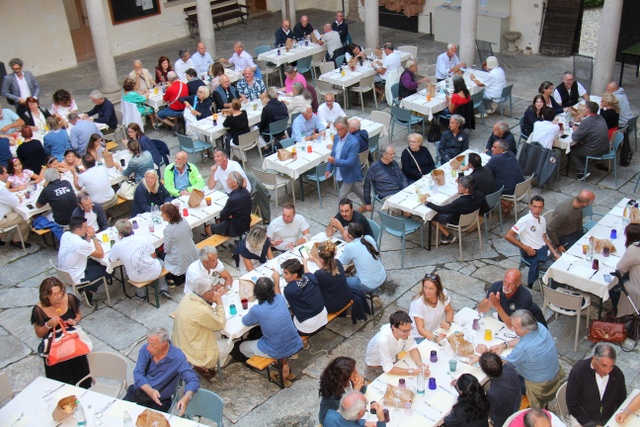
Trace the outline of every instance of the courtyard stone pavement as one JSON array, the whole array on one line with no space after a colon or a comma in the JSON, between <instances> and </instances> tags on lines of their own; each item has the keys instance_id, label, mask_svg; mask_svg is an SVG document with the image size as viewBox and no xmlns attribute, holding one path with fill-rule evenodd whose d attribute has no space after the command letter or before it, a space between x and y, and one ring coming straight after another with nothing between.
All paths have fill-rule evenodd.
<instances>
[{"instance_id":1,"label":"courtyard stone pavement","mask_svg":"<svg viewBox=\"0 0 640 427\"><path fill-rule=\"evenodd\" d=\"M383 289L384 308L366 322L351 323L350 319L339 318L311 340L311 349L301 351L298 359L291 361L292 370L298 377L290 388L282 390L235 360L223 369L224 382L215 377L210 385L202 381L201 385L218 393L225 401L225 424L241 426L317 426L319 375L330 359L338 355L350 355L357 359L360 371L364 371L364 352L369 340L387 320L390 313L400 309L407 310L418 288L417 283L425 273L438 272L451 296L454 309L476 307L490 284L501 279L506 269L518 266L518 250L502 238L514 221L511 215L500 227L496 217L491 221L488 241L481 250L475 233L464 237L464 259L460 262L457 243L429 251L420 247L418 235L408 237L404 269L400 267L400 240L387 234L382 238L382 260L388 273L388 280ZM44 375L43 363L36 353L38 341L29 322L32 307L38 300L38 287L43 279L53 274L48 261L56 258L56 252L32 234L29 240L32 244L26 255L19 249L0 247L0 369L7 373L15 390L22 389L38 376ZM130 366L129 384L138 352L150 327L162 326L171 331L173 321L170 317L183 295L182 288L170 290L172 300L162 300L159 310L147 303L126 298L119 283L110 287L112 306L108 306L101 290L95 297L99 304L95 311L85 310L82 325L94 342L95 350L117 352L127 357ZM633 191L637 175L640 156L636 155L631 164L618 170L618 186L614 184L613 174L591 167L592 174L586 182L576 181L574 170L542 189L535 188L531 193L543 195L546 202L545 209L553 209L559 202L575 195L582 189L591 189L596 195L594 210L604 214L623 197L637 198ZM518 121L544 79L560 83L562 72L571 68L571 58L497 54L510 83L514 83L513 111L505 119L519 136ZM100 84L95 61L88 61L72 69L37 77L43 86L42 103L48 107L52 92L60 88L69 89L83 111L91 107L87 95ZM272 43L273 31L280 25L280 14L267 13L251 19L248 25L232 25L216 32L216 56L230 56L234 40L243 40L249 53L258 45ZM586 339L587 327L581 326L578 352L573 352L574 320L565 316L549 321L549 328L556 340L560 359L567 372L575 361L586 357L594 346ZM329 219L337 211L337 191L326 182L322 187L323 208L319 207L315 186L305 185L305 202L297 201L297 210L310 221L312 235L323 231ZM195 48L195 40L182 37L174 41L115 58L119 77L123 79L130 70L133 59L140 58L148 69L152 69L162 53L174 58L181 47ZM446 46L434 42L431 36L380 28L380 43L391 39L396 45L413 44L419 47L420 70L424 70ZM630 353L619 352L618 363L625 374L628 388L640 387L640 361L637 350ZM478 122L471 134L471 147L482 151L493 125L500 117L495 114ZM640 99L639 82L630 65L625 71L624 87L637 114ZM317 27L332 20L335 14L318 10L307 10L311 23ZM176 138L167 130L149 131L150 137L164 140L175 154L178 146ZM390 142L399 154L406 146L406 131L398 129L391 141L383 137L381 144ZM355 103L347 114L368 117L373 107L371 95L365 96L366 113ZM364 41L364 26L362 22L349 23L354 41ZM234 276L238 274L228 250L220 255ZM212 160L197 161L203 175L208 176ZM259 167L262 163L255 153L249 153L249 165ZM115 218L128 216L129 207L125 205L115 211ZM539 290L533 290L534 299L541 305L542 299ZM202 240L200 228L193 233L196 241ZM290 197L281 191L279 205ZM522 203L517 206L521 213L526 213L526 205ZM379 109L389 111L388 105L382 104ZM620 74L617 64L614 79ZM425 142L433 153L434 145Z\"/></svg>"}]
</instances>

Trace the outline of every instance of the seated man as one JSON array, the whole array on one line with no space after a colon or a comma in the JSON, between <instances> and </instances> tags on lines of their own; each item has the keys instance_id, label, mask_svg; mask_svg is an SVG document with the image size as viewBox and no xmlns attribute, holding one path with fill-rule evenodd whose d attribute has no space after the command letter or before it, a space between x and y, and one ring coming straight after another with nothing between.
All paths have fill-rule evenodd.
<instances>
[{"instance_id":1,"label":"seated man","mask_svg":"<svg viewBox=\"0 0 640 427\"><path fill-rule=\"evenodd\" d=\"M330 221L326 229L326 234L327 238L331 238L336 231L339 231L346 242L350 242L352 240L347 231L348 225L352 222L356 222L360 224L364 230L364 234L373 237L373 232L367 219L360 212L353 210L353 203L349 198L340 199L339 206L339 211Z\"/></svg>"},{"instance_id":2,"label":"seated man","mask_svg":"<svg viewBox=\"0 0 640 427\"><path fill-rule=\"evenodd\" d=\"M470 177L474 178L476 185L476 190L482 192L486 196L491 194L498 190L498 188L495 183L494 177L492 171L488 168L482 166L482 159L479 154L473 152L468 154L468 164L467 168L472 170Z\"/></svg>"},{"instance_id":3,"label":"seated man","mask_svg":"<svg viewBox=\"0 0 640 427\"><path fill-rule=\"evenodd\" d=\"M87 192L95 203L100 203L105 211L118 204L118 198L111 186L108 170L105 165L97 165L94 157L90 154L85 154L82 158L82 162L85 170L82 174L78 174L75 168L71 168L75 186L77 190L83 190Z\"/></svg>"},{"instance_id":4,"label":"seated man","mask_svg":"<svg viewBox=\"0 0 640 427\"><path fill-rule=\"evenodd\" d=\"M188 96L189 91L187 85L179 80L177 72L171 71L167 75L168 84L162 99L167 103L167 107L162 109L157 112L157 118L171 129L175 126L175 122L170 119L176 119L183 116L185 104L179 100L181 97Z\"/></svg>"},{"instance_id":5,"label":"seated man","mask_svg":"<svg viewBox=\"0 0 640 427\"><path fill-rule=\"evenodd\" d=\"M458 179L457 185L458 193L460 197L446 205L437 205L428 201L429 194L422 195L421 200L428 207L436 211L436 215L431 221L437 226L441 234L440 243L445 244L454 243L458 237L448 231L445 224L458 224L461 215L470 213L480 209L480 214L489 210L484 193L475 190L476 184L475 179L470 176L463 176Z\"/></svg>"},{"instance_id":6,"label":"seated man","mask_svg":"<svg viewBox=\"0 0 640 427\"><path fill-rule=\"evenodd\" d=\"M293 39L294 37L293 33L290 28L290 22L287 20L283 20L282 25L274 34L275 38L275 47L285 46L287 39Z\"/></svg>"},{"instance_id":7,"label":"seated man","mask_svg":"<svg viewBox=\"0 0 640 427\"><path fill-rule=\"evenodd\" d=\"M499 140L503 140L508 144L509 150L513 152L514 155L517 155L517 145L514 137L512 133L510 132L508 124L504 121L497 121L493 127L493 131L488 140L485 149L485 153L491 156L492 152L491 150L495 141Z\"/></svg>"},{"instance_id":8,"label":"seated man","mask_svg":"<svg viewBox=\"0 0 640 427\"><path fill-rule=\"evenodd\" d=\"M529 205L529 213L519 219L513 227L506 234L505 239L519 248L520 248L523 259L529 263L528 283L528 287L532 289L534 282L538 279L539 269L539 264L547 261L549 250L555 259L559 259L560 255L548 239L546 232L546 221L542 214L544 207L544 200L541 196L537 195L531 198Z\"/></svg>"},{"instance_id":9,"label":"seated man","mask_svg":"<svg viewBox=\"0 0 640 427\"><path fill-rule=\"evenodd\" d=\"M104 253L101 243L96 236L95 230L88 226L85 218L74 218L70 220L69 227L69 231L64 232L60 241L60 246L58 252L58 268L70 274L75 283L90 282L106 275L106 267L98 262L88 257L100 258L104 258ZM84 296L88 305L92 305L93 293L99 288L101 281L90 286L82 288L79 292Z\"/></svg>"},{"instance_id":10,"label":"seated man","mask_svg":"<svg viewBox=\"0 0 640 427\"><path fill-rule=\"evenodd\" d=\"M186 81L187 79L188 96L192 96L197 94L198 88L202 86L207 86L198 76L198 74L194 68L190 68L185 71ZM183 98L185 97L180 97Z\"/></svg>"},{"instance_id":11,"label":"seated man","mask_svg":"<svg viewBox=\"0 0 640 427\"><path fill-rule=\"evenodd\" d=\"M102 137L102 133L94 123L88 120L82 120L77 113L71 113L68 117L69 123L73 125L70 134L70 142L72 147L79 155L84 156L86 153L90 137L94 134L98 134Z\"/></svg>"},{"instance_id":12,"label":"seated man","mask_svg":"<svg viewBox=\"0 0 640 427\"><path fill-rule=\"evenodd\" d=\"M277 88L273 87L269 87L267 91L268 100L267 104L263 107L261 115L261 120L258 126L260 133L260 146L265 147L270 141L270 136L265 134L269 132L269 126L271 123L279 121L289 117L287 105L278 100L278 95ZM277 135L278 139L281 135Z\"/></svg>"},{"instance_id":13,"label":"seated man","mask_svg":"<svg viewBox=\"0 0 640 427\"><path fill-rule=\"evenodd\" d=\"M258 78L262 77L261 76L258 71L256 65L253 61L253 57L246 51L244 49L243 43L240 41L235 42L233 47L234 51L233 55L228 60L224 58L219 59L220 62L226 64L233 64L235 67L235 71L241 72L245 71L248 66L252 71L256 73Z\"/></svg>"},{"instance_id":14,"label":"seated man","mask_svg":"<svg viewBox=\"0 0 640 427\"><path fill-rule=\"evenodd\" d=\"M266 233L271 241L272 246L284 252L292 249L298 245L303 244L311 239L310 230L310 226L304 217L300 214L296 213L294 203L286 202L283 206L282 211L282 215L274 219L269 225Z\"/></svg>"},{"instance_id":15,"label":"seated man","mask_svg":"<svg viewBox=\"0 0 640 427\"><path fill-rule=\"evenodd\" d=\"M300 40L309 39L311 34L314 30L313 26L308 22L308 16L304 15L300 17L300 22L294 26L293 32L295 39Z\"/></svg>"},{"instance_id":16,"label":"seated man","mask_svg":"<svg viewBox=\"0 0 640 427\"><path fill-rule=\"evenodd\" d=\"M571 425L590 426L588 427L604 426L610 418L614 415L625 400L627 395L624 374L616 364L616 350L609 344L601 343L596 346L592 357L576 362L569 374L566 392L566 403L571 416Z\"/></svg>"},{"instance_id":17,"label":"seated man","mask_svg":"<svg viewBox=\"0 0 640 427\"><path fill-rule=\"evenodd\" d=\"M340 39L341 43L343 44L347 43L348 35L349 35L348 28L348 24L344 20L344 14L341 10L336 13L336 20L331 24L334 31L338 32Z\"/></svg>"},{"instance_id":18,"label":"seated man","mask_svg":"<svg viewBox=\"0 0 640 427\"><path fill-rule=\"evenodd\" d=\"M93 203L90 195L87 192L83 191L78 194L78 205L72 213L72 217L77 217L86 219L88 226L99 232L105 230L109 227L108 221L103 208L99 203Z\"/></svg>"},{"instance_id":19,"label":"seated man","mask_svg":"<svg viewBox=\"0 0 640 427\"><path fill-rule=\"evenodd\" d=\"M292 137L296 142L307 141L313 141L320 138L323 138L325 134L325 127L319 117L313 114L312 107L307 107L304 112L295 119L292 125Z\"/></svg>"},{"instance_id":20,"label":"seated man","mask_svg":"<svg viewBox=\"0 0 640 427\"><path fill-rule=\"evenodd\" d=\"M337 411L333 409L328 409L323 425L326 427L344 427L356 425L363 425L365 420L363 418L366 413L366 397L359 391L349 391L343 395L340 401L340 407ZM380 402L371 402L371 409L375 410L377 418L376 427L385 427L386 425L383 408ZM365 425L373 424L370 422Z\"/></svg>"},{"instance_id":21,"label":"seated man","mask_svg":"<svg viewBox=\"0 0 640 427\"><path fill-rule=\"evenodd\" d=\"M227 176L227 186L231 190L227 201L219 216L219 223L205 225L205 231L207 235L217 234L226 236L235 237L243 235L250 228L252 204L250 192L245 187L245 178L238 172L233 171Z\"/></svg>"},{"instance_id":22,"label":"seated man","mask_svg":"<svg viewBox=\"0 0 640 427\"><path fill-rule=\"evenodd\" d=\"M486 396L490 403L490 412L489 417L494 427L502 427L507 418L520 409L521 401L521 390L520 377L512 364L508 362L504 363L497 354L486 352L480 355L479 362L480 368L490 380L490 388L486 392Z\"/></svg>"},{"instance_id":23,"label":"seated man","mask_svg":"<svg viewBox=\"0 0 640 427\"><path fill-rule=\"evenodd\" d=\"M437 58L435 75L438 81L446 79L449 73L454 73L458 72L460 68L466 67L465 63L460 62L457 53L457 47L454 43L447 44L447 50L439 55Z\"/></svg>"},{"instance_id":24,"label":"seated man","mask_svg":"<svg viewBox=\"0 0 640 427\"><path fill-rule=\"evenodd\" d=\"M241 165L237 162L228 158L224 150L218 148L214 152L214 165L210 167L211 172L207 184L208 188L212 190L215 189L217 183L220 183L225 193L229 194L232 190L227 184L228 175L232 172L238 172L245 179L244 186L250 192L253 190L248 180L247 176Z\"/></svg>"},{"instance_id":25,"label":"seated man","mask_svg":"<svg viewBox=\"0 0 640 427\"><path fill-rule=\"evenodd\" d=\"M206 45L202 42L197 43L197 50L191 58L192 61L195 66L195 71L200 75L206 75L208 72L210 67L214 62L210 54L206 50Z\"/></svg>"},{"instance_id":26,"label":"seated man","mask_svg":"<svg viewBox=\"0 0 640 427\"><path fill-rule=\"evenodd\" d=\"M23 119L20 118L16 113L9 109L3 109L0 104L0 135L8 136L11 133L19 131L25 124ZM7 81L7 79L4 80Z\"/></svg>"},{"instance_id":27,"label":"seated man","mask_svg":"<svg viewBox=\"0 0 640 427\"><path fill-rule=\"evenodd\" d=\"M606 93L610 93L614 95L618 101L619 107L620 109L619 114L619 118L618 127L622 128L628 124L628 122L634 115L630 106L629 101L622 87L620 87L618 83L614 81L612 81L606 85Z\"/></svg>"},{"instance_id":28,"label":"seated man","mask_svg":"<svg viewBox=\"0 0 640 427\"><path fill-rule=\"evenodd\" d=\"M77 206L78 200L76 196L71 183L65 180L61 180L60 172L54 168L47 168L44 173L45 185L36 203L36 208L41 208L48 203L50 205L53 216L53 221L59 225L64 226L69 224L74 210Z\"/></svg>"},{"instance_id":29,"label":"seated man","mask_svg":"<svg viewBox=\"0 0 640 427\"><path fill-rule=\"evenodd\" d=\"M226 292L225 286L217 284L211 277L203 277L194 281L192 290L180 302L176 311L172 334L173 342L176 347L182 350L193 369L210 382L215 375L218 359L223 367L233 346L228 339L221 336L219 331L223 330L226 324L225 307L222 302L222 297ZM215 307L211 306L215 302Z\"/></svg>"},{"instance_id":30,"label":"seated man","mask_svg":"<svg viewBox=\"0 0 640 427\"><path fill-rule=\"evenodd\" d=\"M215 103L215 107L217 111L221 111L223 109L231 108L231 103L233 99L238 99L239 97L236 88L230 84L229 77L225 74L223 74L218 77L219 84L213 92L213 98Z\"/></svg>"},{"instance_id":31,"label":"seated man","mask_svg":"<svg viewBox=\"0 0 640 427\"><path fill-rule=\"evenodd\" d=\"M494 142L492 149L492 156L486 166L493 174L497 189L504 185L503 194L508 195L513 195L516 184L523 182L525 179L517 158L509 148L508 144L500 139Z\"/></svg>"},{"instance_id":32,"label":"seated man","mask_svg":"<svg viewBox=\"0 0 640 427\"><path fill-rule=\"evenodd\" d=\"M129 279L134 282L145 282L157 279L160 295L168 299L172 298L168 292L168 287L165 276L161 276L163 266L163 262L157 258L155 249L146 236L142 235L134 235L132 223L127 219L121 219L116 222L115 227L117 229L119 239L109 252L109 262L115 262L120 260L126 272ZM136 288L136 296L140 299L144 299L146 295L147 289L143 288Z\"/></svg>"},{"instance_id":33,"label":"seated man","mask_svg":"<svg viewBox=\"0 0 640 427\"><path fill-rule=\"evenodd\" d=\"M236 87L238 94L242 99L244 101L258 101L262 95L266 93L266 88L262 79L254 75L253 69L249 66L244 68L243 74L244 78L239 80Z\"/></svg>"},{"instance_id":34,"label":"seated man","mask_svg":"<svg viewBox=\"0 0 640 427\"><path fill-rule=\"evenodd\" d=\"M486 296L480 303L477 310L481 313L488 312L492 307L496 310L499 320L505 323L508 329L512 327L510 315L516 310L522 309L527 310L533 314L537 321L546 326L546 322L543 314L541 310L533 300L530 291L522 286L521 277L521 273L517 268L513 268L506 271L503 280L493 283L488 290Z\"/></svg>"},{"instance_id":35,"label":"seated man","mask_svg":"<svg viewBox=\"0 0 640 427\"><path fill-rule=\"evenodd\" d=\"M366 365L364 376L368 381L373 381L379 376L384 373L392 375L407 375L407 369L394 365L398 355L403 351L407 351L417 367L417 370L424 369L427 376L430 372L428 366L423 363L421 355L417 345L411 333L412 329L412 321L408 313L404 311L397 311L389 316L389 324L384 324L376 334L369 342L367 346L365 359Z\"/></svg>"},{"instance_id":36,"label":"seated man","mask_svg":"<svg viewBox=\"0 0 640 427\"><path fill-rule=\"evenodd\" d=\"M349 133L358 140L359 144L359 153L369 149L369 135L367 130L361 129L361 124L360 120L356 118L353 118L348 120L349 128ZM373 161L373 156L369 153L369 161Z\"/></svg>"},{"instance_id":37,"label":"seated man","mask_svg":"<svg viewBox=\"0 0 640 427\"><path fill-rule=\"evenodd\" d=\"M325 102L318 107L318 112L317 114L320 121L325 128L329 128L338 118L347 116L339 104L335 101L335 97L333 93L328 93L324 96Z\"/></svg>"},{"instance_id":38,"label":"seated man","mask_svg":"<svg viewBox=\"0 0 640 427\"><path fill-rule=\"evenodd\" d=\"M384 93L384 87L387 78L391 73L401 69L402 68L400 55L394 51L394 45L390 42L386 42L383 47L384 57L383 61L378 60L374 61L372 65L377 73L374 80L376 84L375 89L379 97L379 101L383 99Z\"/></svg>"},{"instance_id":39,"label":"seated man","mask_svg":"<svg viewBox=\"0 0 640 427\"><path fill-rule=\"evenodd\" d=\"M140 94L145 95L152 89L157 85L149 70L143 67L141 60L137 59L133 63L133 70L129 74L129 78L135 81L134 90Z\"/></svg>"},{"instance_id":40,"label":"seated man","mask_svg":"<svg viewBox=\"0 0 640 427\"><path fill-rule=\"evenodd\" d=\"M89 97L94 104L93 108L85 113L82 118L93 122L107 124L110 130L115 130L118 126L118 119L113 105L111 101L105 98L103 93L98 90L94 90L90 93ZM96 119L91 117L97 114Z\"/></svg>"},{"instance_id":41,"label":"seated man","mask_svg":"<svg viewBox=\"0 0 640 427\"><path fill-rule=\"evenodd\" d=\"M506 362L512 363L520 375L525 380L526 394L529 400L531 408L544 408L553 399L564 378L564 370L560 364L554 338L544 325L538 322L532 313L527 310L518 309L511 316L511 322L517 338L488 348L484 344L480 344L476 347L476 351L481 354L488 351L498 354L508 348L513 348L512 352L503 358ZM472 362L477 358L473 357Z\"/></svg>"},{"instance_id":42,"label":"seated man","mask_svg":"<svg viewBox=\"0 0 640 427\"><path fill-rule=\"evenodd\" d=\"M175 62L174 66L174 70L179 80L186 80L185 72L189 68L193 68L196 66L191 59L190 54L188 49L180 49L179 52L179 59Z\"/></svg>"},{"instance_id":43,"label":"seated man","mask_svg":"<svg viewBox=\"0 0 640 427\"><path fill-rule=\"evenodd\" d=\"M477 86L485 88L484 102L486 107L486 114L492 114L496 106L492 100L502 98L502 91L507 85L505 73L503 69L499 65L497 58L494 56L489 56L486 60L486 68L489 74L481 81L479 80L471 73L471 79Z\"/></svg>"},{"instance_id":44,"label":"seated man","mask_svg":"<svg viewBox=\"0 0 640 427\"><path fill-rule=\"evenodd\" d=\"M373 211L371 200L371 187L373 186L375 196L383 200L395 194L408 186L408 182L398 163L394 160L395 154L395 149L390 145L385 145L381 151L381 158L370 166L365 177L363 192L367 211Z\"/></svg>"},{"instance_id":45,"label":"seated man","mask_svg":"<svg viewBox=\"0 0 640 427\"><path fill-rule=\"evenodd\" d=\"M546 225L548 239L556 248L559 253L563 253L579 240L584 234L585 230L583 226L583 210L594 202L595 198L595 194L589 190L582 190L576 197L560 202L553 211L550 221Z\"/></svg>"},{"instance_id":46,"label":"seated man","mask_svg":"<svg viewBox=\"0 0 640 427\"><path fill-rule=\"evenodd\" d=\"M134 384L130 385L124 399L157 410L168 412L171 406L173 394L177 387L177 383L180 379L186 383L184 395L176 404L176 408L180 411L180 416L184 415L190 400L199 388L199 381L183 352L171 343L168 331L160 327L153 327L147 335L147 344L140 348L133 374Z\"/></svg>"},{"instance_id":47,"label":"seated man","mask_svg":"<svg viewBox=\"0 0 640 427\"><path fill-rule=\"evenodd\" d=\"M193 189L204 189L204 181L196 165L188 162L188 154L183 151L179 151L176 155L175 162L168 165L164 172L164 183L165 187L171 196L176 197L183 195L189 195Z\"/></svg>"},{"instance_id":48,"label":"seated man","mask_svg":"<svg viewBox=\"0 0 640 427\"><path fill-rule=\"evenodd\" d=\"M198 250L199 259L190 264L187 270L184 292L187 294L192 291L195 281L201 278L210 278L218 283L220 278L224 280L224 284L228 289L232 286L233 278L225 268L224 264L218 259L218 253L215 246L204 246Z\"/></svg>"},{"instance_id":49,"label":"seated man","mask_svg":"<svg viewBox=\"0 0 640 427\"><path fill-rule=\"evenodd\" d=\"M559 135L560 127L553 121L555 117L555 112L552 108L544 106L542 110L543 121L536 121L533 126L533 130L527 140L528 143L537 142L544 147L548 149L553 149L554 144Z\"/></svg>"},{"instance_id":50,"label":"seated man","mask_svg":"<svg viewBox=\"0 0 640 427\"><path fill-rule=\"evenodd\" d=\"M583 85L576 81L572 72L568 71L563 74L563 82L557 85L554 91L554 98L558 104L565 108L573 106L579 102L581 97L588 102L589 100L589 95Z\"/></svg>"},{"instance_id":51,"label":"seated man","mask_svg":"<svg viewBox=\"0 0 640 427\"><path fill-rule=\"evenodd\" d=\"M581 122L574 125L571 137L576 144L572 145L570 160L578 172L577 179L586 179L584 168L586 156L600 156L609 152L609 141L607 124L604 118L598 113L599 107L595 102L588 102L586 106L585 115Z\"/></svg>"},{"instance_id":52,"label":"seated man","mask_svg":"<svg viewBox=\"0 0 640 427\"><path fill-rule=\"evenodd\" d=\"M24 199L18 193L12 192L5 186L9 175L5 166L0 165L0 228L11 227L9 226L18 225L21 234L24 240L27 240L30 230L29 221L24 220L19 214L13 211ZM3 234L2 237L8 238L11 246L22 248L22 244L15 229ZM0 246L5 243L1 238L0 240ZM31 245L25 242L25 247L30 247Z\"/></svg>"},{"instance_id":53,"label":"seated man","mask_svg":"<svg viewBox=\"0 0 640 427\"><path fill-rule=\"evenodd\" d=\"M343 43L340 39L340 34L336 31L332 29L331 24L326 23L323 28L324 33L318 41L319 44L322 45L326 44L327 46L326 61L332 61L344 51L343 47Z\"/></svg>"}]
</instances>

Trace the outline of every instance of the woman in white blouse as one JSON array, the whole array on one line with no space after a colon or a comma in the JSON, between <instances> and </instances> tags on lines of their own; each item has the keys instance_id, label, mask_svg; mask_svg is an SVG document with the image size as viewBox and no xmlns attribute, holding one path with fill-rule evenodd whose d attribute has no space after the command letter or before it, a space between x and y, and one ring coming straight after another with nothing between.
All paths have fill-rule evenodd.
<instances>
[{"instance_id":1,"label":"woman in white blouse","mask_svg":"<svg viewBox=\"0 0 640 427\"><path fill-rule=\"evenodd\" d=\"M412 328L412 334L417 343L422 342L425 338L437 343L446 337L442 334L436 334L433 332L439 328L447 330L451 327L451 322L453 321L454 313L450 303L450 297L443 287L439 275L435 274L426 274L422 281L422 285L418 293L411 303L409 314L413 321Z\"/></svg>"}]
</instances>

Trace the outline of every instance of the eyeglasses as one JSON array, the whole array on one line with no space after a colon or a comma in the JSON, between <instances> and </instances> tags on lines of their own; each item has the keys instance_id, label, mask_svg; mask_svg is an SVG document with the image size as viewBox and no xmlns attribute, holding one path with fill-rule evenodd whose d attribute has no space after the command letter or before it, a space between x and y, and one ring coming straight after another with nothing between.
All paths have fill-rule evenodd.
<instances>
[{"instance_id":1,"label":"eyeglasses","mask_svg":"<svg viewBox=\"0 0 640 427\"><path fill-rule=\"evenodd\" d=\"M12 67L12 68L13 71L17 71L21 70L21 67Z\"/></svg>"},{"instance_id":2,"label":"eyeglasses","mask_svg":"<svg viewBox=\"0 0 640 427\"><path fill-rule=\"evenodd\" d=\"M396 327L396 329L397 329L403 333L406 334L410 332L411 332L411 327L410 327L407 329L403 329L399 327Z\"/></svg>"}]
</instances>

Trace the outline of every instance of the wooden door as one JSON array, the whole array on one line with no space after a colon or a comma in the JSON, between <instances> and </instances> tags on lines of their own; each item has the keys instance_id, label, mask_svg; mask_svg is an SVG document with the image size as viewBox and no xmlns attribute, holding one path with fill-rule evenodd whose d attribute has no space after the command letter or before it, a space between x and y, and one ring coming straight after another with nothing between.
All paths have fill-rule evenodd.
<instances>
[{"instance_id":1,"label":"wooden door","mask_svg":"<svg viewBox=\"0 0 640 427\"><path fill-rule=\"evenodd\" d=\"M83 0L64 0L64 4L72 40L76 56L78 62L80 62L95 58L95 54L90 27L85 5Z\"/></svg>"},{"instance_id":2,"label":"wooden door","mask_svg":"<svg viewBox=\"0 0 640 427\"><path fill-rule=\"evenodd\" d=\"M258 10L267 10L267 1L265 0L253 0L253 9Z\"/></svg>"},{"instance_id":3,"label":"wooden door","mask_svg":"<svg viewBox=\"0 0 640 427\"><path fill-rule=\"evenodd\" d=\"M549 0L544 13L540 49L541 54L557 56L570 56L578 53L582 23L583 7L584 0Z\"/></svg>"}]
</instances>

